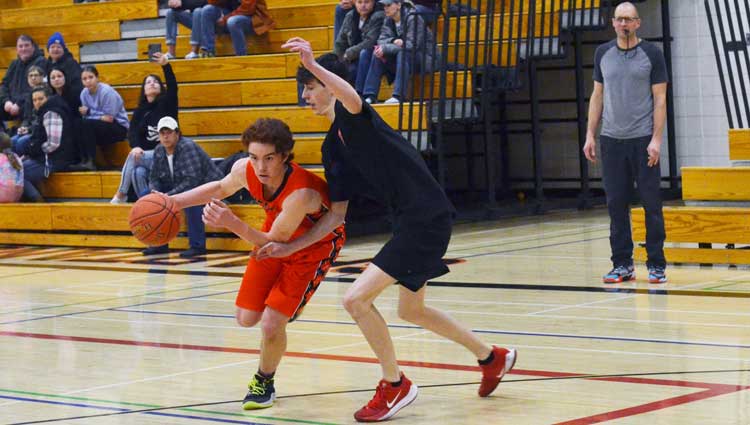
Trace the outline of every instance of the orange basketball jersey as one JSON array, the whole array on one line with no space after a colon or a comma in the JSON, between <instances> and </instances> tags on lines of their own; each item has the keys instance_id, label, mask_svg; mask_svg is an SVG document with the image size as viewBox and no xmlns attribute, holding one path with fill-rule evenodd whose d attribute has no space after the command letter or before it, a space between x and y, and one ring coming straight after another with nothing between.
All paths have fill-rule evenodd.
<instances>
[{"instance_id":1,"label":"orange basketball jersey","mask_svg":"<svg viewBox=\"0 0 750 425\"><path fill-rule=\"evenodd\" d=\"M295 239L308 231L331 207L331 202L329 198L328 186L324 180L293 162L289 162L289 167L280 188L270 199L265 199L263 192L263 186L257 177L250 161L248 161L246 171L249 193L262 206L266 214L266 219L261 230L265 232L270 230L275 219L281 213L284 200L297 189L313 189L320 193L323 205L319 211L313 214L308 214L293 234L290 241ZM321 239L316 243L324 243L344 234L344 226L343 224Z\"/></svg>"}]
</instances>

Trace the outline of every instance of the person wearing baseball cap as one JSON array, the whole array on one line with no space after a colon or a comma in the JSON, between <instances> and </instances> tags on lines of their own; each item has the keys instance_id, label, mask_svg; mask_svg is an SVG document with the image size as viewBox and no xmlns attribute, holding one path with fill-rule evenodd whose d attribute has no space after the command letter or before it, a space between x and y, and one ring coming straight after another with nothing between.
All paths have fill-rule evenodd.
<instances>
[{"instance_id":1,"label":"person wearing baseball cap","mask_svg":"<svg viewBox=\"0 0 750 425\"><path fill-rule=\"evenodd\" d=\"M206 183L224 178L221 171L216 167L206 152L193 141L183 136L180 131L178 122L172 117L166 116L160 119L157 125L160 143L154 148L153 163L149 172L149 186L151 191L156 191L171 195L184 192ZM184 208L190 248L180 253L181 258L190 258L205 255L206 251L205 225L202 220L203 205ZM168 252L168 245L149 247L143 251L144 255L162 254ZM139 174L138 167L134 173Z\"/></svg>"}]
</instances>

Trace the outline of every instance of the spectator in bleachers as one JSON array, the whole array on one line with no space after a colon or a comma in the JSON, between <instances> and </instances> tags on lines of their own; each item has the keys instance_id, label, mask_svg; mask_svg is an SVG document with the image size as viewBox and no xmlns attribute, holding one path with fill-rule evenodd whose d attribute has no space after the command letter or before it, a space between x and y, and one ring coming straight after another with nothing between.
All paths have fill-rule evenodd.
<instances>
[{"instance_id":1,"label":"spectator in bleachers","mask_svg":"<svg viewBox=\"0 0 750 425\"><path fill-rule=\"evenodd\" d=\"M441 0L413 0L416 12L420 14L427 24L430 24L435 21L440 14Z\"/></svg>"},{"instance_id":2,"label":"spectator in bleachers","mask_svg":"<svg viewBox=\"0 0 750 425\"><path fill-rule=\"evenodd\" d=\"M49 39L47 43L47 49L49 57L46 61L45 73L48 74L53 67L63 70L67 82L76 93L80 93L83 88L81 80L81 67L66 46L63 37L59 32L55 32Z\"/></svg>"},{"instance_id":3,"label":"spectator in bleachers","mask_svg":"<svg viewBox=\"0 0 750 425\"><path fill-rule=\"evenodd\" d=\"M0 105L3 107L0 110L0 121L19 119L23 111L23 106L32 88L28 85L27 78L28 67L35 65L44 68L44 58L43 54L32 38L27 35L20 35L17 40L16 48L17 58L12 61L0 85Z\"/></svg>"},{"instance_id":4,"label":"spectator in bleachers","mask_svg":"<svg viewBox=\"0 0 750 425\"><path fill-rule=\"evenodd\" d=\"M355 7L347 13L340 31L334 45L334 53L348 65L351 80L358 93L362 94L374 47L378 39L385 16L384 12L376 7L375 0L355 0Z\"/></svg>"},{"instance_id":5,"label":"spectator in bleachers","mask_svg":"<svg viewBox=\"0 0 750 425\"><path fill-rule=\"evenodd\" d=\"M208 4L202 10L202 18L201 57L210 57L215 56L215 40L217 28L221 28L223 32L228 32L231 37L234 50L236 55L241 56L247 55L247 47L246 34L262 35L275 27L274 19L268 14L268 9L265 0L208 0Z\"/></svg>"},{"instance_id":6,"label":"spectator in bleachers","mask_svg":"<svg viewBox=\"0 0 750 425\"><path fill-rule=\"evenodd\" d=\"M81 106L79 110L82 117L81 132L79 147L81 162L70 168L81 171L92 171L97 169L94 163L97 145L109 145L126 139L129 124L122 97L110 86L99 81L96 66L88 65L83 68L82 77L84 88L80 94Z\"/></svg>"},{"instance_id":7,"label":"spectator in bleachers","mask_svg":"<svg viewBox=\"0 0 750 425\"><path fill-rule=\"evenodd\" d=\"M34 202L43 202L43 199L37 187L39 183L53 173L67 169L75 160L75 147L72 140L70 111L64 100L58 96L50 96L47 87L38 87L32 90L33 104L39 119L31 130L31 139L27 151L27 159L23 160L24 183L23 195L26 200Z\"/></svg>"},{"instance_id":8,"label":"spectator in bleachers","mask_svg":"<svg viewBox=\"0 0 750 425\"><path fill-rule=\"evenodd\" d=\"M17 128L16 133L11 139L12 148L18 155L25 155L26 146L31 137L30 130L36 118L36 114L33 105L30 91L23 105L23 111L21 115L21 125ZM44 86L44 72L41 67L35 65L28 67L27 76L27 84L33 89L37 87Z\"/></svg>"},{"instance_id":9,"label":"spectator in bleachers","mask_svg":"<svg viewBox=\"0 0 750 425\"><path fill-rule=\"evenodd\" d=\"M69 108L74 122L80 121L81 116L79 109L81 105L81 101L80 94L82 89L72 86L64 69L53 66L50 70L47 76L47 80L53 94L60 96L65 101Z\"/></svg>"},{"instance_id":10,"label":"spectator in bleachers","mask_svg":"<svg viewBox=\"0 0 750 425\"><path fill-rule=\"evenodd\" d=\"M385 103L398 103L405 98L411 77L414 71L427 72L433 72L433 62L438 63L438 54L431 29L427 28L423 18L414 12L414 6L410 1L396 0L378 0L384 7L386 17L376 46L373 51L373 56L367 76L364 91L365 100L369 103L376 103L382 76L385 72L389 82L393 82L394 89L393 94ZM417 62L412 63L415 57Z\"/></svg>"},{"instance_id":11,"label":"spectator in bleachers","mask_svg":"<svg viewBox=\"0 0 750 425\"><path fill-rule=\"evenodd\" d=\"M167 116L160 119L157 126L159 132L160 144L154 149L154 159L149 178L151 190L165 193L171 195L184 192L209 182L222 179L223 175L210 158L195 142L182 136L176 120L171 117ZM203 205L199 205L183 209L186 218L190 248L180 253L180 257L187 258L204 255L206 251L205 246L206 239L205 232L205 226L202 220ZM146 255L164 253L168 252L168 245L156 247L149 247L142 252Z\"/></svg>"},{"instance_id":12,"label":"spectator in bleachers","mask_svg":"<svg viewBox=\"0 0 750 425\"><path fill-rule=\"evenodd\" d=\"M132 149L123 167L120 186L110 202L115 204L126 202L131 183L137 196L141 197L149 192L148 178L153 160L154 149L159 143L159 133L157 125L164 116L178 117L178 85L175 76L166 56L156 52L154 58L157 64L161 65L166 81L166 88L159 75L149 74L143 81L138 105L133 114L128 133L128 141Z\"/></svg>"},{"instance_id":13,"label":"spectator in bleachers","mask_svg":"<svg viewBox=\"0 0 750 425\"><path fill-rule=\"evenodd\" d=\"M191 30L190 44L192 50L185 57L185 59L191 59L198 58L202 31L201 26L202 21L201 16L202 8L207 4L207 0L170 0L166 3L169 7L166 14L166 43L168 50L169 59L176 58L176 45L178 30L178 23L183 25Z\"/></svg>"},{"instance_id":14,"label":"spectator in bleachers","mask_svg":"<svg viewBox=\"0 0 750 425\"><path fill-rule=\"evenodd\" d=\"M5 203L18 202L22 196L24 182L23 173L23 167L20 158L12 151L10 138L5 132L0 132L0 203Z\"/></svg>"},{"instance_id":15,"label":"spectator in bleachers","mask_svg":"<svg viewBox=\"0 0 750 425\"><path fill-rule=\"evenodd\" d=\"M340 32L345 18L349 11L353 10L354 4L354 0L340 0L338 4L335 9L334 22L334 40L338 39L338 36Z\"/></svg>"}]
</instances>

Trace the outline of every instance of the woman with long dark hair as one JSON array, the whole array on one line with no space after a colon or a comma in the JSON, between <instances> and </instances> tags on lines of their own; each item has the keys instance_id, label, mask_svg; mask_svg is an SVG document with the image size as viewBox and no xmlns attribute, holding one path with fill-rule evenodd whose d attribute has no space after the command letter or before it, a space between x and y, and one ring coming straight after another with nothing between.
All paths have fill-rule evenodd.
<instances>
[{"instance_id":1,"label":"woman with long dark hair","mask_svg":"<svg viewBox=\"0 0 750 425\"><path fill-rule=\"evenodd\" d=\"M150 74L145 77L142 83L138 106L134 112L128 133L128 140L132 149L123 167L120 186L110 202L114 203L125 203L131 183L138 197L149 193L148 177L153 160L153 150L159 143L159 136L157 125L161 118L167 116L178 118L178 84L166 54L156 53L154 57L155 62L162 66L166 82L166 87L159 76L155 74Z\"/></svg>"}]
</instances>

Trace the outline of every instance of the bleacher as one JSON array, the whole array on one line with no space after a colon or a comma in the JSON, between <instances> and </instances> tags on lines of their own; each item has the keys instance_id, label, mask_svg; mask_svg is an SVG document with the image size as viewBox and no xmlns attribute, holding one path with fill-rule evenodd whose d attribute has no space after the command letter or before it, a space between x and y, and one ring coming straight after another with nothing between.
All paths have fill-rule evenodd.
<instances>
[{"instance_id":1,"label":"bleacher","mask_svg":"<svg viewBox=\"0 0 750 425\"><path fill-rule=\"evenodd\" d=\"M285 52L280 46L286 39L298 35L310 40L317 54L330 51L333 43L333 15L337 0L269 0L269 9L277 24L276 29L261 37L248 36L249 57L234 57L228 34L217 37L217 58L182 60L189 47L187 30L181 26L177 44L177 59L170 61L179 84L180 128L185 135L195 139L213 158L223 158L240 150L239 135L254 119L268 116L284 120L291 127L297 141L295 152L297 161L321 174L319 149L330 122L297 105L297 90L294 78L299 62L297 55ZM134 247L141 246L128 232L127 219L130 205L111 205L107 203L118 185L120 172L110 171L56 173L44 184L43 195L54 202L39 204L0 204L0 243L48 245ZM101 3L72 4L72 0L0 0L0 73L15 57L15 38L22 33L30 34L41 45L54 31L61 31L71 52L82 63L89 63L83 52L100 42L123 40L121 25L145 19L159 19L158 0L118 0ZM519 46L540 38L556 39L565 26L578 21L571 19L563 22L561 10L598 11L599 1L578 0L574 3L556 0L536 1L536 11L507 9L516 2L495 1L492 25L501 32L496 66L513 67L523 59ZM147 45L164 42L163 36L148 35L135 39L135 51L121 52L134 58L97 64L101 80L115 87L122 96L129 112L136 107L141 81L149 73L162 73L157 65L146 61ZM436 38L446 56L469 67L486 54L481 37L490 19L463 16L440 18L436 24ZM444 80L446 92L459 99L472 97L474 81L470 70L463 73L447 73ZM97 163L105 167L121 167L129 151L128 143L123 142L99 151ZM209 228L208 249L246 250L249 246L223 231ZM398 129L405 106L377 104L376 109L390 125ZM255 205L233 205L232 209L251 224L260 222L265 214ZM436 93L443 82L437 73L414 78L414 87L432 87ZM430 131L426 109L419 108L422 115L409 130ZM457 32L463 23L472 20L477 27L469 32ZM172 248L187 247L187 237L181 236L171 243ZM392 88L383 83L379 99L389 98ZM442 45L446 28L448 44ZM482 2L482 11L490 3ZM533 22L527 18L534 12ZM541 50L530 54L542 55Z\"/></svg>"},{"instance_id":2,"label":"bleacher","mask_svg":"<svg viewBox=\"0 0 750 425\"><path fill-rule=\"evenodd\" d=\"M749 166L736 166L732 167L682 167L683 200L686 206L664 207L664 214L666 233L665 255L668 262L676 263L723 264L750 264L750 222L750 170ZM729 130L728 139L731 161L744 162L750 161L750 130L745 129ZM643 208L632 210L633 237L635 241L645 242L645 225ZM638 260L646 260L645 248L637 248L635 255Z\"/></svg>"}]
</instances>

